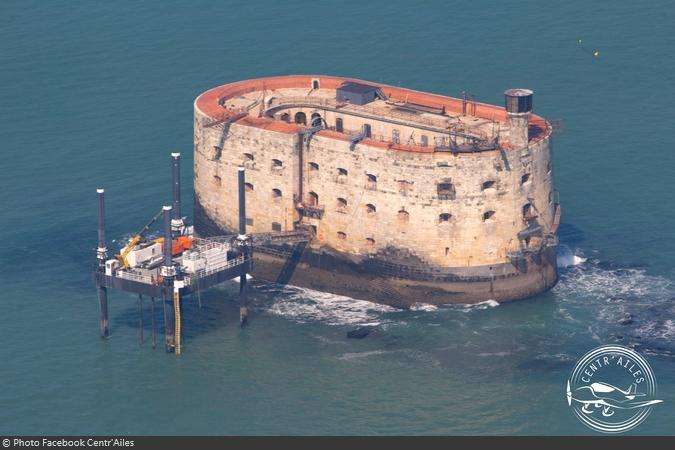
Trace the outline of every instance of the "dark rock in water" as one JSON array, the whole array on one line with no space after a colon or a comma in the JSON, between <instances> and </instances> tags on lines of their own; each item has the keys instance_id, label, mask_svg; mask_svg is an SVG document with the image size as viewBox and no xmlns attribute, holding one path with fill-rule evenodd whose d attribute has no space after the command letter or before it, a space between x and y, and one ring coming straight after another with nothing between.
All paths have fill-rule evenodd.
<instances>
[{"instance_id":1,"label":"dark rock in water","mask_svg":"<svg viewBox=\"0 0 675 450\"><path fill-rule=\"evenodd\" d=\"M347 332L347 336L348 338L357 339L361 339L366 337L370 334L375 330L375 327L369 326L363 326L365 327L360 327L354 330Z\"/></svg>"},{"instance_id":2,"label":"dark rock in water","mask_svg":"<svg viewBox=\"0 0 675 450\"><path fill-rule=\"evenodd\" d=\"M629 325L633 323L634 322L631 314L627 313L623 316L625 317L618 322L622 325Z\"/></svg>"}]
</instances>

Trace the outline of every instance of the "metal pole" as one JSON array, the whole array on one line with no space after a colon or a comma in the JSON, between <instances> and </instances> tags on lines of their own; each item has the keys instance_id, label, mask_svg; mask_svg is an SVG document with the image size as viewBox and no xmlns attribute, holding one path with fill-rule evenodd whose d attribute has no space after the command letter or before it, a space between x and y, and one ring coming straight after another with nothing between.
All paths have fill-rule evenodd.
<instances>
[{"instance_id":1,"label":"metal pole","mask_svg":"<svg viewBox=\"0 0 675 450\"><path fill-rule=\"evenodd\" d=\"M248 258L248 245L246 233L246 221L245 198L245 171L244 167L239 167L238 172L238 190L239 212L239 234L238 239L240 242L240 248L243 252L245 258ZM245 271L239 276L240 286L240 291L239 295L240 305L240 326L243 327L247 324L247 275Z\"/></svg>"},{"instance_id":2,"label":"metal pole","mask_svg":"<svg viewBox=\"0 0 675 450\"><path fill-rule=\"evenodd\" d=\"M241 165L238 169L238 192L239 214L239 235L246 235L246 222L245 199L245 169Z\"/></svg>"},{"instance_id":3,"label":"metal pole","mask_svg":"<svg viewBox=\"0 0 675 450\"><path fill-rule=\"evenodd\" d=\"M155 316L155 298L151 296L151 317L152 339L152 349L154 350L156 347L156 337Z\"/></svg>"},{"instance_id":4,"label":"metal pole","mask_svg":"<svg viewBox=\"0 0 675 450\"><path fill-rule=\"evenodd\" d=\"M181 216L181 201L180 197L181 193L180 172L180 165L181 153L171 153L172 165L172 204L173 208L172 213L172 228L175 233L179 233L184 225Z\"/></svg>"},{"instance_id":5,"label":"metal pole","mask_svg":"<svg viewBox=\"0 0 675 450\"><path fill-rule=\"evenodd\" d=\"M105 269L105 262L107 258L107 252L105 234L105 218L104 195L104 189L98 187L97 191L98 203L98 242L97 253L98 271L104 273ZM102 338L106 338L109 334L108 317L107 288L98 284L98 294L100 318L100 334Z\"/></svg>"},{"instance_id":6,"label":"metal pole","mask_svg":"<svg viewBox=\"0 0 675 450\"><path fill-rule=\"evenodd\" d=\"M175 315L173 305L173 290L175 271L172 260L171 214L172 206L163 206L164 230L164 241L163 245L164 257L164 261L160 271L164 279L163 303L165 322L165 345L167 353L173 351L175 346L175 336L174 332L175 326Z\"/></svg>"},{"instance_id":7,"label":"metal pole","mask_svg":"<svg viewBox=\"0 0 675 450\"><path fill-rule=\"evenodd\" d=\"M140 342L141 346L144 342L143 318L143 306L142 304L143 298L141 294L139 294L139 322Z\"/></svg>"}]
</instances>

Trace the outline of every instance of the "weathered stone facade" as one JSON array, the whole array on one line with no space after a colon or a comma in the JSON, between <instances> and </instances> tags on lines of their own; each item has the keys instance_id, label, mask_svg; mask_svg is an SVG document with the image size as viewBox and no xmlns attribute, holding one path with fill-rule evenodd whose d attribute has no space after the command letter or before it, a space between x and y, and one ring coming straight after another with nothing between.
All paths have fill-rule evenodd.
<instances>
[{"instance_id":1,"label":"weathered stone facade","mask_svg":"<svg viewBox=\"0 0 675 450\"><path fill-rule=\"evenodd\" d=\"M195 102L195 223L198 234L227 233L237 229L237 167L246 166L248 232L289 231L300 225L313 225L317 235L302 253L288 281L309 287L404 306L417 302L449 303L515 299L539 293L556 283L555 238L559 214L551 167L550 126L538 117L536 121L505 115L502 108L480 105L465 115L454 112L455 103L443 104L442 112L395 116L395 120L378 120L373 106L360 116L355 105L342 109L329 101L341 79L330 77L286 77L287 81L275 89L271 80L262 88L239 88L235 95L226 92L212 100L201 97ZM455 120L465 135L476 129L476 135L494 141L493 148L471 151L447 151L439 144L446 134L434 121ZM254 262L254 274L275 281L278 277L292 248L266 252L263 248ZM284 122L303 119L328 129L309 135L298 134L306 125ZM529 145L517 148L510 144L509 133L524 132ZM390 97L388 103L380 101L380 109L386 112L400 88L381 87ZM352 144L349 138L363 129L367 123L371 136ZM206 101L216 101L224 111L220 117ZM417 105L425 106L422 92L418 94ZM313 101L300 100L299 89ZM323 85L318 89L310 89L316 79Z\"/></svg>"}]
</instances>

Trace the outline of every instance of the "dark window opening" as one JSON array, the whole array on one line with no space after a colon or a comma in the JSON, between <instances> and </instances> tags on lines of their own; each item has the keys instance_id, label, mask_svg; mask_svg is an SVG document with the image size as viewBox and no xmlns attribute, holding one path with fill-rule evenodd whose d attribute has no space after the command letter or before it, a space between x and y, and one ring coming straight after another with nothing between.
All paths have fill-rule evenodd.
<instances>
[{"instance_id":1,"label":"dark window opening","mask_svg":"<svg viewBox=\"0 0 675 450\"><path fill-rule=\"evenodd\" d=\"M450 221L451 215L447 213L443 213L439 215L439 223L448 222Z\"/></svg>"},{"instance_id":2,"label":"dark window opening","mask_svg":"<svg viewBox=\"0 0 675 450\"><path fill-rule=\"evenodd\" d=\"M252 192L254 189L254 187L252 183L245 183L245 191L248 192Z\"/></svg>"},{"instance_id":3,"label":"dark window opening","mask_svg":"<svg viewBox=\"0 0 675 450\"><path fill-rule=\"evenodd\" d=\"M272 169L275 170L281 170L283 167L283 163L282 161L277 159L273 159L272 162Z\"/></svg>"},{"instance_id":4,"label":"dark window opening","mask_svg":"<svg viewBox=\"0 0 675 450\"><path fill-rule=\"evenodd\" d=\"M344 128L343 127L343 119L341 118L336 118L336 123L335 128L337 132L343 132Z\"/></svg>"},{"instance_id":5,"label":"dark window opening","mask_svg":"<svg viewBox=\"0 0 675 450\"><path fill-rule=\"evenodd\" d=\"M313 192L309 192L307 201L308 205L313 206L318 206L319 202L319 197L317 193Z\"/></svg>"},{"instance_id":6,"label":"dark window opening","mask_svg":"<svg viewBox=\"0 0 675 450\"><path fill-rule=\"evenodd\" d=\"M275 199L281 198L282 196L282 191L279 189L275 189L277 188L273 189L272 190L272 197Z\"/></svg>"},{"instance_id":7,"label":"dark window opening","mask_svg":"<svg viewBox=\"0 0 675 450\"><path fill-rule=\"evenodd\" d=\"M272 231L282 231L282 225L280 223L274 222L272 224Z\"/></svg>"},{"instance_id":8,"label":"dark window opening","mask_svg":"<svg viewBox=\"0 0 675 450\"><path fill-rule=\"evenodd\" d=\"M254 161L254 155L250 153L245 153L243 154L244 164L251 163Z\"/></svg>"},{"instance_id":9,"label":"dark window opening","mask_svg":"<svg viewBox=\"0 0 675 450\"><path fill-rule=\"evenodd\" d=\"M409 213L406 211L402 209L403 210L399 210L397 216L399 221L402 222L408 222L409 220Z\"/></svg>"},{"instance_id":10,"label":"dark window opening","mask_svg":"<svg viewBox=\"0 0 675 450\"><path fill-rule=\"evenodd\" d=\"M322 126L323 120L320 114L318 113L313 113L311 116L311 126L313 127Z\"/></svg>"},{"instance_id":11,"label":"dark window opening","mask_svg":"<svg viewBox=\"0 0 675 450\"><path fill-rule=\"evenodd\" d=\"M309 165L309 170L312 171L317 171L319 170L319 166L318 164L314 162L310 162Z\"/></svg>"},{"instance_id":12,"label":"dark window opening","mask_svg":"<svg viewBox=\"0 0 675 450\"><path fill-rule=\"evenodd\" d=\"M288 113L283 113L281 116L281 120L286 122L290 122L290 114Z\"/></svg>"},{"instance_id":13,"label":"dark window opening","mask_svg":"<svg viewBox=\"0 0 675 450\"><path fill-rule=\"evenodd\" d=\"M445 181L447 182L442 182L437 184L437 195L440 200L451 200L455 199L456 192L454 186L451 182Z\"/></svg>"},{"instance_id":14,"label":"dark window opening","mask_svg":"<svg viewBox=\"0 0 675 450\"><path fill-rule=\"evenodd\" d=\"M375 205L371 204L367 204L366 207L366 212L369 214L373 214L376 212L376 208Z\"/></svg>"},{"instance_id":15,"label":"dark window opening","mask_svg":"<svg viewBox=\"0 0 675 450\"><path fill-rule=\"evenodd\" d=\"M375 240L372 238L366 238L366 245L369 247L374 247L375 245Z\"/></svg>"},{"instance_id":16,"label":"dark window opening","mask_svg":"<svg viewBox=\"0 0 675 450\"><path fill-rule=\"evenodd\" d=\"M215 184L218 186L221 186L222 184L222 180L220 176L216 175L214 175L213 179Z\"/></svg>"},{"instance_id":17,"label":"dark window opening","mask_svg":"<svg viewBox=\"0 0 675 450\"><path fill-rule=\"evenodd\" d=\"M313 80L312 83L312 89L319 89L320 85L319 84L319 80Z\"/></svg>"},{"instance_id":18,"label":"dark window opening","mask_svg":"<svg viewBox=\"0 0 675 450\"><path fill-rule=\"evenodd\" d=\"M528 172L521 177L521 184L524 184L528 182L530 178L530 174Z\"/></svg>"},{"instance_id":19,"label":"dark window opening","mask_svg":"<svg viewBox=\"0 0 675 450\"><path fill-rule=\"evenodd\" d=\"M342 168L338 168L338 175L341 176L346 176L348 175L348 171L346 169Z\"/></svg>"},{"instance_id":20,"label":"dark window opening","mask_svg":"<svg viewBox=\"0 0 675 450\"><path fill-rule=\"evenodd\" d=\"M445 256L448 256L449 252L449 247L445 247Z\"/></svg>"},{"instance_id":21,"label":"dark window opening","mask_svg":"<svg viewBox=\"0 0 675 450\"><path fill-rule=\"evenodd\" d=\"M372 137L372 132L371 125L369 124L363 124L362 130L365 136L365 137L370 138Z\"/></svg>"},{"instance_id":22,"label":"dark window opening","mask_svg":"<svg viewBox=\"0 0 675 450\"><path fill-rule=\"evenodd\" d=\"M248 218L248 216L245 221L246 221L246 225L252 226L253 224L254 223L252 218Z\"/></svg>"},{"instance_id":23,"label":"dark window opening","mask_svg":"<svg viewBox=\"0 0 675 450\"><path fill-rule=\"evenodd\" d=\"M495 181L493 180L490 180L483 182L481 186L482 190L493 188L495 184Z\"/></svg>"},{"instance_id":24,"label":"dark window opening","mask_svg":"<svg viewBox=\"0 0 675 450\"><path fill-rule=\"evenodd\" d=\"M496 211L488 211L483 214L483 221L486 221L490 219L494 218L495 212Z\"/></svg>"},{"instance_id":25,"label":"dark window opening","mask_svg":"<svg viewBox=\"0 0 675 450\"><path fill-rule=\"evenodd\" d=\"M426 135L421 135L421 139L420 137L421 142L421 146L426 147L428 146L428 136Z\"/></svg>"},{"instance_id":26,"label":"dark window opening","mask_svg":"<svg viewBox=\"0 0 675 450\"><path fill-rule=\"evenodd\" d=\"M222 155L222 150L223 150L221 146L214 146L214 154L213 159L216 160L220 160Z\"/></svg>"},{"instance_id":27,"label":"dark window opening","mask_svg":"<svg viewBox=\"0 0 675 450\"><path fill-rule=\"evenodd\" d=\"M347 200L343 198L337 198L337 206L338 210L345 210L347 206Z\"/></svg>"},{"instance_id":28,"label":"dark window opening","mask_svg":"<svg viewBox=\"0 0 675 450\"><path fill-rule=\"evenodd\" d=\"M342 240L346 239L347 236L345 232L339 231L341 232L337 232L337 237Z\"/></svg>"},{"instance_id":29,"label":"dark window opening","mask_svg":"<svg viewBox=\"0 0 675 450\"><path fill-rule=\"evenodd\" d=\"M307 124L307 121L305 113L301 112L299 112L295 114L295 118L294 120L296 124L300 124L305 125Z\"/></svg>"}]
</instances>

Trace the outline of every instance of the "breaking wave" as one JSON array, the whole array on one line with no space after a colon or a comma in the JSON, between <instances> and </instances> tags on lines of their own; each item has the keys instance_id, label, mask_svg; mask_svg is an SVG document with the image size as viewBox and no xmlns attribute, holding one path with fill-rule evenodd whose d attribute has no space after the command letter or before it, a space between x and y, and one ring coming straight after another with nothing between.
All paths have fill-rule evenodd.
<instances>
[{"instance_id":1,"label":"breaking wave","mask_svg":"<svg viewBox=\"0 0 675 450\"><path fill-rule=\"evenodd\" d=\"M582 264L588 259L578 255L574 252L566 245L563 244L558 247L557 252L557 266L560 268L566 268L572 266L576 266Z\"/></svg>"},{"instance_id":2,"label":"breaking wave","mask_svg":"<svg viewBox=\"0 0 675 450\"><path fill-rule=\"evenodd\" d=\"M270 313L288 318L300 323L311 322L321 322L331 325L357 325L364 326L369 325L373 326L380 325L383 320L383 314L397 311L395 308L363 300L291 286L276 286L266 288L261 286L260 290L268 290L276 297L271 304L263 306L262 309Z\"/></svg>"}]
</instances>

